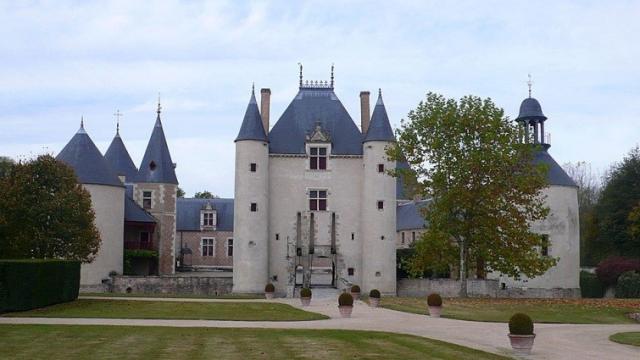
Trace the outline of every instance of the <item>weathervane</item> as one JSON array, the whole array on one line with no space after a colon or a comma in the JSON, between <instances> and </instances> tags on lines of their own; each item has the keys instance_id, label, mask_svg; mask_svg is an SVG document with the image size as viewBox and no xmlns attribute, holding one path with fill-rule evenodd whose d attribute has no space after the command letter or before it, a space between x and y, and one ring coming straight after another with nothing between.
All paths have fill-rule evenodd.
<instances>
[{"instance_id":1,"label":"weathervane","mask_svg":"<svg viewBox=\"0 0 640 360\"><path fill-rule=\"evenodd\" d=\"M120 118L123 114L119 111L119 108L113 115L116 117L117 121L117 134L119 134L119 124Z\"/></svg>"},{"instance_id":2,"label":"weathervane","mask_svg":"<svg viewBox=\"0 0 640 360\"><path fill-rule=\"evenodd\" d=\"M161 100L160 93L158 93L158 100L157 113L159 117L160 114L162 109L161 104Z\"/></svg>"},{"instance_id":3,"label":"weathervane","mask_svg":"<svg viewBox=\"0 0 640 360\"><path fill-rule=\"evenodd\" d=\"M532 78L531 74L528 74L528 79L527 84L528 86L529 98L531 98L532 89L533 81L532 83Z\"/></svg>"},{"instance_id":4,"label":"weathervane","mask_svg":"<svg viewBox=\"0 0 640 360\"><path fill-rule=\"evenodd\" d=\"M303 67L302 63L299 62L298 64L299 66L299 86L302 87L303 85Z\"/></svg>"}]
</instances>

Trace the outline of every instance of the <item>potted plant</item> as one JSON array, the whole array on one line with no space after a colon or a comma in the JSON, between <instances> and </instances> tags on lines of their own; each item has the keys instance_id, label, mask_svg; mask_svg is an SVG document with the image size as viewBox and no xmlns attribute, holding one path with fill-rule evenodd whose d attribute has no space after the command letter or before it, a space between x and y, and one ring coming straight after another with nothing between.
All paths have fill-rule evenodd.
<instances>
[{"instance_id":1,"label":"potted plant","mask_svg":"<svg viewBox=\"0 0 640 360\"><path fill-rule=\"evenodd\" d=\"M430 317L440 317L441 313L442 305L442 299L440 295L436 293L431 293L427 298L427 303Z\"/></svg>"},{"instance_id":2,"label":"potted plant","mask_svg":"<svg viewBox=\"0 0 640 360\"><path fill-rule=\"evenodd\" d=\"M361 290L359 286L357 285L353 285L350 289L351 294L355 300L358 300L360 296Z\"/></svg>"},{"instance_id":3,"label":"potted plant","mask_svg":"<svg viewBox=\"0 0 640 360\"><path fill-rule=\"evenodd\" d=\"M351 315L353 308L353 301L354 301L353 297L350 293L344 292L339 296L338 300L339 306L339 310L342 317L347 318L351 317Z\"/></svg>"},{"instance_id":4,"label":"potted plant","mask_svg":"<svg viewBox=\"0 0 640 360\"><path fill-rule=\"evenodd\" d=\"M271 283L268 283L265 287L265 298L268 299L273 299L275 290L275 286Z\"/></svg>"},{"instance_id":5,"label":"potted plant","mask_svg":"<svg viewBox=\"0 0 640 360\"><path fill-rule=\"evenodd\" d=\"M311 298L312 296L312 291L308 288L302 288L300 292L300 297L302 306L306 306L305 307L310 305Z\"/></svg>"},{"instance_id":6,"label":"potted plant","mask_svg":"<svg viewBox=\"0 0 640 360\"><path fill-rule=\"evenodd\" d=\"M372 307L377 308L379 305L379 303L381 295L379 291L380 290L374 289L370 291L369 296L369 305Z\"/></svg>"},{"instance_id":7,"label":"potted plant","mask_svg":"<svg viewBox=\"0 0 640 360\"><path fill-rule=\"evenodd\" d=\"M517 354L522 355L530 354L535 338L533 321L528 315L521 313L516 313L509 319L509 332L508 336L512 347Z\"/></svg>"}]
</instances>

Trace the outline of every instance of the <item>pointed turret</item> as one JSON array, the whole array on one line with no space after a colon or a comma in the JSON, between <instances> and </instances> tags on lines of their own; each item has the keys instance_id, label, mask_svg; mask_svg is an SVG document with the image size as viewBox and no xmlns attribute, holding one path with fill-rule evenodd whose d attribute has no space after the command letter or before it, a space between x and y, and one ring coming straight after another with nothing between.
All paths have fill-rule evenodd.
<instances>
[{"instance_id":1,"label":"pointed turret","mask_svg":"<svg viewBox=\"0 0 640 360\"><path fill-rule=\"evenodd\" d=\"M151 183L179 184L175 172L175 166L172 161L171 157L162 125L160 116L161 108L158 104L157 118L148 144L142 161L136 177L136 182Z\"/></svg>"},{"instance_id":2,"label":"pointed turret","mask_svg":"<svg viewBox=\"0 0 640 360\"><path fill-rule=\"evenodd\" d=\"M124 177L124 182L129 182L133 181L138 171L131 158L120 136L118 128L115 136L105 154L104 157L118 177Z\"/></svg>"},{"instance_id":3,"label":"pointed turret","mask_svg":"<svg viewBox=\"0 0 640 360\"><path fill-rule=\"evenodd\" d=\"M235 141L247 140L268 141L260 113L258 108L254 90L252 87L252 92L249 104L248 104L240 130Z\"/></svg>"},{"instance_id":4,"label":"pointed turret","mask_svg":"<svg viewBox=\"0 0 640 360\"><path fill-rule=\"evenodd\" d=\"M385 141L394 142L395 138L389 120L382 98L381 92L379 89L379 94L371 119L368 129L363 142L374 141Z\"/></svg>"},{"instance_id":5,"label":"pointed turret","mask_svg":"<svg viewBox=\"0 0 640 360\"><path fill-rule=\"evenodd\" d=\"M115 186L121 187L123 185L84 129L83 120L81 120L81 126L77 132L57 156L56 159L61 161L67 164L73 168L80 183L85 184L91 184Z\"/></svg>"}]
</instances>

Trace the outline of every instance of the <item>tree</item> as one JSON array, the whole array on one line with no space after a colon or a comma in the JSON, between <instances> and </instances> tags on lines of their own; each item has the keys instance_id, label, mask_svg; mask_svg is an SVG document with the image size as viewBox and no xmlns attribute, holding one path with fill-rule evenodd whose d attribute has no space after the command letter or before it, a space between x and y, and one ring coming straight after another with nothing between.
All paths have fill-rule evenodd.
<instances>
[{"instance_id":1,"label":"tree","mask_svg":"<svg viewBox=\"0 0 640 360\"><path fill-rule=\"evenodd\" d=\"M389 148L388 155L397 162L404 155L412 168L395 170L395 174L416 185L420 195L432 200L424 214L429 227L415 246L416 254L408 263L410 272L419 273L429 268L439 268L460 262L461 296L466 296L467 264L474 264L478 277L483 277L486 271L495 271L517 278L523 274L529 277L540 275L556 263L556 259L542 256L537 249L543 245L545 240L530 230L530 223L545 218L549 210L544 204L540 191L546 186L546 166L533 166L534 145L520 143L519 127L504 116L504 112L489 99L467 96L457 101L430 92L426 99L408 114L408 121L403 120L397 134L397 146Z\"/></svg>"},{"instance_id":2,"label":"tree","mask_svg":"<svg viewBox=\"0 0 640 360\"><path fill-rule=\"evenodd\" d=\"M0 219L0 258L55 258L78 260L91 263L99 249L101 240L94 223L95 214L91 206L90 194L79 184L72 168L56 160L51 155L41 155L36 160L16 163L10 175L0 180Z\"/></svg>"},{"instance_id":3,"label":"tree","mask_svg":"<svg viewBox=\"0 0 640 360\"><path fill-rule=\"evenodd\" d=\"M595 209L595 220L597 228L597 236L594 242L599 257L595 260L600 260L610 255L622 255L632 257L640 257L640 232L635 230L640 228L640 215L636 209L640 204L640 148L636 147L619 163L613 165L604 179L604 185Z\"/></svg>"},{"instance_id":4,"label":"tree","mask_svg":"<svg viewBox=\"0 0 640 360\"><path fill-rule=\"evenodd\" d=\"M205 190L201 192L197 192L194 194L194 198L205 199L210 199L219 198L219 196L215 195L214 195L210 192L206 190Z\"/></svg>"},{"instance_id":5,"label":"tree","mask_svg":"<svg viewBox=\"0 0 640 360\"><path fill-rule=\"evenodd\" d=\"M179 187L177 187L177 197L179 198L183 198L185 197L185 193L183 189Z\"/></svg>"},{"instance_id":6,"label":"tree","mask_svg":"<svg viewBox=\"0 0 640 360\"><path fill-rule=\"evenodd\" d=\"M579 162L575 163L567 163L563 165L563 168L579 187L578 193L580 240L581 264L595 266L598 262L598 250L594 243L598 235L595 216L595 210L601 190L599 176L592 171L591 165L585 162Z\"/></svg>"},{"instance_id":7,"label":"tree","mask_svg":"<svg viewBox=\"0 0 640 360\"><path fill-rule=\"evenodd\" d=\"M3 156L0 156L0 178L2 178L8 175L15 163L11 158Z\"/></svg>"}]
</instances>

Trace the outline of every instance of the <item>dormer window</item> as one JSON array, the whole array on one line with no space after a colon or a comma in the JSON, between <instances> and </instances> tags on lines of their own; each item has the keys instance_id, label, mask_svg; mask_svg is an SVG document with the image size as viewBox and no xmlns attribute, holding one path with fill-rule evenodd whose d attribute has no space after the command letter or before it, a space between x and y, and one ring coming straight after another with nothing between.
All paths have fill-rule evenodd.
<instances>
[{"instance_id":1,"label":"dormer window","mask_svg":"<svg viewBox=\"0 0 640 360\"><path fill-rule=\"evenodd\" d=\"M144 210L145 209L151 209L152 207L152 191L143 191L143 201L142 201Z\"/></svg>"},{"instance_id":2,"label":"dormer window","mask_svg":"<svg viewBox=\"0 0 640 360\"><path fill-rule=\"evenodd\" d=\"M327 170L327 147L316 147L312 146L310 149L310 170Z\"/></svg>"},{"instance_id":3,"label":"dormer window","mask_svg":"<svg viewBox=\"0 0 640 360\"><path fill-rule=\"evenodd\" d=\"M201 210L201 215L200 220L201 230L215 230L217 225L217 214L216 210L212 207L211 203L207 202L205 206Z\"/></svg>"}]
</instances>

